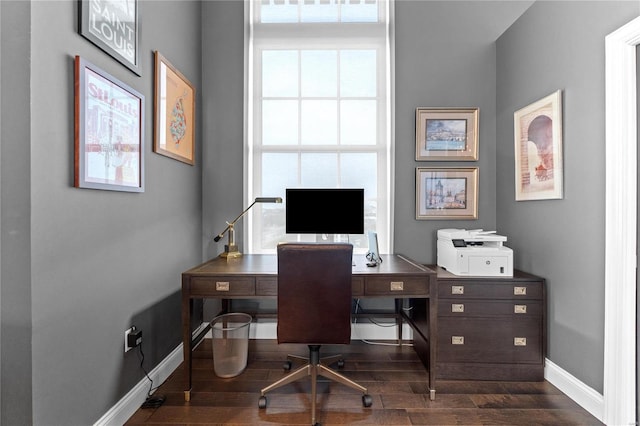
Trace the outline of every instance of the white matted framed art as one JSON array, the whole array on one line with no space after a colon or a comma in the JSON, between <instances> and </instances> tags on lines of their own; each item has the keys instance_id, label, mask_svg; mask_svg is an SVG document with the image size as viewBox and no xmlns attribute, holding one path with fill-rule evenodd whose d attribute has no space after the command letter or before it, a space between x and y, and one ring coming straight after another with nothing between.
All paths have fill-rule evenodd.
<instances>
[{"instance_id":1,"label":"white matted framed art","mask_svg":"<svg viewBox=\"0 0 640 426\"><path fill-rule=\"evenodd\" d=\"M416 219L420 220L431 219L478 219L478 167L458 168L441 168L419 167L416 170Z\"/></svg>"},{"instance_id":2,"label":"white matted framed art","mask_svg":"<svg viewBox=\"0 0 640 426\"><path fill-rule=\"evenodd\" d=\"M153 151L157 153L191 165L195 165L195 121L196 93L195 88L183 74L176 68L159 52L155 51L154 122L154 136Z\"/></svg>"},{"instance_id":3,"label":"white matted framed art","mask_svg":"<svg viewBox=\"0 0 640 426\"><path fill-rule=\"evenodd\" d=\"M416 161L476 161L478 157L478 126L479 108L425 108L421 107L416 109Z\"/></svg>"},{"instance_id":4,"label":"white matted framed art","mask_svg":"<svg viewBox=\"0 0 640 426\"><path fill-rule=\"evenodd\" d=\"M75 56L75 92L74 187L131 192L144 192L144 121L145 99L141 93L79 56Z\"/></svg>"},{"instance_id":5,"label":"white matted framed art","mask_svg":"<svg viewBox=\"0 0 640 426\"><path fill-rule=\"evenodd\" d=\"M519 110L514 113L515 183L515 197L517 201L530 200L557 199L563 198L562 120L562 92L559 90Z\"/></svg>"}]
</instances>

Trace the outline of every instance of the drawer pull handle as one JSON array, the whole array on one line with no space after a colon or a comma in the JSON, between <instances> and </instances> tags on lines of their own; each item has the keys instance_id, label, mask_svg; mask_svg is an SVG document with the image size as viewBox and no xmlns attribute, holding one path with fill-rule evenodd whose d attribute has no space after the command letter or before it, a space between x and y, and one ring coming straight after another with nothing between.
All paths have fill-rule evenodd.
<instances>
[{"instance_id":1,"label":"drawer pull handle","mask_svg":"<svg viewBox=\"0 0 640 426\"><path fill-rule=\"evenodd\" d=\"M525 287L520 287L516 286L515 285L513 294L516 295L526 295L527 293L527 288Z\"/></svg>"},{"instance_id":2,"label":"drawer pull handle","mask_svg":"<svg viewBox=\"0 0 640 426\"><path fill-rule=\"evenodd\" d=\"M454 285L455 286L451 286L451 294L457 295L461 295L464 294L464 286L460 286Z\"/></svg>"},{"instance_id":3,"label":"drawer pull handle","mask_svg":"<svg viewBox=\"0 0 640 426\"><path fill-rule=\"evenodd\" d=\"M452 304L451 307L451 312L456 313L463 313L464 311L464 304Z\"/></svg>"},{"instance_id":4,"label":"drawer pull handle","mask_svg":"<svg viewBox=\"0 0 640 426\"><path fill-rule=\"evenodd\" d=\"M228 282L216 282L216 291L227 292L229 291L230 287L230 283Z\"/></svg>"},{"instance_id":5,"label":"drawer pull handle","mask_svg":"<svg viewBox=\"0 0 640 426\"><path fill-rule=\"evenodd\" d=\"M400 281L401 282L390 282L390 291L403 291L403 285L404 283Z\"/></svg>"},{"instance_id":6,"label":"drawer pull handle","mask_svg":"<svg viewBox=\"0 0 640 426\"><path fill-rule=\"evenodd\" d=\"M526 337L514 337L514 346L525 346L527 345L527 341Z\"/></svg>"},{"instance_id":7,"label":"drawer pull handle","mask_svg":"<svg viewBox=\"0 0 640 426\"><path fill-rule=\"evenodd\" d=\"M452 336L451 339L451 344L454 345L464 345L464 336Z\"/></svg>"},{"instance_id":8,"label":"drawer pull handle","mask_svg":"<svg viewBox=\"0 0 640 426\"><path fill-rule=\"evenodd\" d=\"M527 305L514 305L514 313L517 314L526 314L527 312Z\"/></svg>"}]
</instances>

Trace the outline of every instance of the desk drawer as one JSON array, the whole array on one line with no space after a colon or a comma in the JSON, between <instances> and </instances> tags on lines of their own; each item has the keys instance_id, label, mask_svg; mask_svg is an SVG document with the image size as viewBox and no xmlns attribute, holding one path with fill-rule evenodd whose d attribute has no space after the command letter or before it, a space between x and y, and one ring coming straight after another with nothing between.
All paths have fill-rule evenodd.
<instances>
[{"instance_id":1,"label":"desk drawer","mask_svg":"<svg viewBox=\"0 0 640 426\"><path fill-rule=\"evenodd\" d=\"M444 280L438 279L438 296L440 299L449 298L466 298L489 299L532 299L541 300L543 295L542 286L542 282L516 282L512 281L502 282L498 280L492 281L479 282L459 280Z\"/></svg>"},{"instance_id":2,"label":"desk drawer","mask_svg":"<svg viewBox=\"0 0 640 426\"><path fill-rule=\"evenodd\" d=\"M515 319L527 317L542 317L542 303L538 301L524 300L509 301L467 300L462 300L450 299L444 300L440 299L438 302L438 317L445 317L482 316L489 316L493 317L498 316L502 317L513 316Z\"/></svg>"},{"instance_id":3,"label":"desk drawer","mask_svg":"<svg viewBox=\"0 0 640 426\"><path fill-rule=\"evenodd\" d=\"M364 278L360 277L352 277L352 295L354 298L363 296L364 294Z\"/></svg>"},{"instance_id":4,"label":"desk drawer","mask_svg":"<svg viewBox=\"0 0 640 426\"><path fill-rule=\"evenodd\" d=\"M501 319L464 318L458 319L449 318L438 322L437 359L443 362L504 363L540 363L542 359L542 330L540 318L533 318L507 321Z\"/></svg>"},{"instance_id":5,"label":"desk drawer","mask_svg":"<svg viewBox=\"0 0 640 426\"><path fill-rule=\"evenodd\" d=\"M277 278L266 278L260 277L256 279L256 296L277 296Z\"/></svg>"},{"instance_id":6,"label":"desk drawer","mask_svg":"<svg viewBox=\"0 0 640 426\"><path fill-rule=\"evenodd\" d=\"M255 290L256 296L277 296L277 278L268 278L258 277L256 280L256 285ZM364 279L359 277L354 277L352 280L352 295L355 297L359 297L364 295Z\"/></svg>"},{"instance_id":7,"label":"desk drawer","mask_svg":"<svg viewBox=\"0 0 640 426\"><path fill-rule=\"evenodd\" d=\"M217 296L224 298L230 296L255 296L255 279L252 277L223 276L219 277L194 277L191 281L191 295Z\"/></svg>"},{"instance_id":8,"label":"desk drawer","mask_svg":"<svg viewBox=\"0 0 640 426\"><path fill-rule=\"evenodd\" d=\"M429 277L421 277L401 276L392 278L388 277L367 277L364 284L364 288L365 296L374 296L381 295L391 296L418 295L429 295Z\"/></svg>"}]
</instances>

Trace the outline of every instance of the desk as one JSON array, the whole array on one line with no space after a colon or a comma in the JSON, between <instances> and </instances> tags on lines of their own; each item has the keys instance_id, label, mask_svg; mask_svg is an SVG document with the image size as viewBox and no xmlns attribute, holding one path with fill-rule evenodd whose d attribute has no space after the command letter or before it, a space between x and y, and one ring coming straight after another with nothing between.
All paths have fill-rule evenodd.
<instances>
[{"instance_id":1,"label":"desk","mask_svg":"<svg viewBox=\"0 0 640 426\"><path fill-rule=\"evenodd\" d=\"M275 299L277 295L277 255L245 255L234 259L215 258L182 273L182 327L186 385L185 400L189 402L192 385L192 351L209 329L202 330L197 336L192 336L191 323L193 299L213 298L223 300L223 312L228 304L224 302L233 299ZM436 338L429 338L436 335L437 302L436 275L434 271L401 255L383 255L383 263L376 267L367 267L365 256L355 254L352 279L352 293L354 298L362 298L429 299L427 312L422 312L418 319L413 315L406 315L400 308L400 304L396 302L396 316L401 324L403 319L412 326L415 333L420 333L423 341L430 342L415 348L428 369L429 379L430 398L435 400L435 372ZM416 322L427 325L428 336L424 336L424 326L419 329L415 326Z\"/></svg>"}]
</instances>

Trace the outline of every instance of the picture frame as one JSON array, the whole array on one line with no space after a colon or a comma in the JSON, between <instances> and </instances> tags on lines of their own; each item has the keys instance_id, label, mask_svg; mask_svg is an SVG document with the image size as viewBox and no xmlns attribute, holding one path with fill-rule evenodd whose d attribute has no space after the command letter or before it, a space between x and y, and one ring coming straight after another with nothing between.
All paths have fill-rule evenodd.
<instances>
[{"instance_id":1,"label":"picture frame","mask_svg":"<svg viewBox=\"0 0 640 426\"><path fill-rule=\"evenodd\" d=\"M416 161L478 161L479 108L432 108L418 107L416 111Z\"/></svg>"},{"instance_id":2,"label":"picture frame","mask_svg":"<svg viewBox=\"0 0 640 426\"><path fill-rule=\"evenodd\" d=\"M76 56L75 60L74 167L74 187L107 190L133 192L144 192L144 96L140 93L81 57Z\"/></svg>"},{"instance_id":3,"label":"picture frame","mask_svg":"<svg viewBox=\"0 0 640 426\"><path fill-rule=\"evenodd\" d=\"M142 74L139 56L139 32L140 28L139 15L139 0L78 0L78 32L83 36L140 77Z\"/></svg>"},{"instance_id":4,"label":"picture frame","mask_svg":"<svg viewBox=\"0 0 640 426\"><path fill-rule=\"evenodd\" d=\"M519 201L530 200L563 199L563 184L562 91L559 90L519 110L514 113L515 188L515 199Z\"/></svg>"},{"instance_id":5,"label":"picture frame","mask_svg":"<svg viewBox=\"0 0 640 426\"><path fill-rule=\"evenodd\" d=\"M416 172L416 220L441 219L462 219L473 220L478 218L478 177L479 171L478 167L455 168L417 167Z\"/></svg>"},{"instance_id":6,"label":"picture frame","mask_svg":"<svg viewBox=\"0 0 640 426\"><path fill-rule=\"evenodd\" d=\"M191 165L195 165L195 102L196 90L186 77L179 71L159 52L155 50L154 122L154 138L153 151L157 153Z\"/></svg>"}]
</instances>

